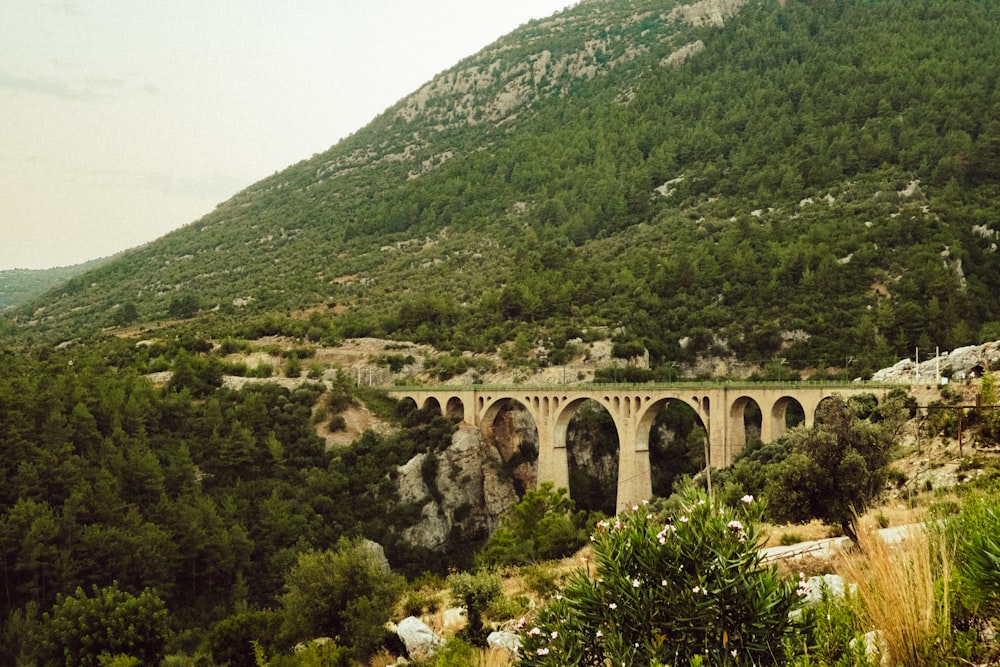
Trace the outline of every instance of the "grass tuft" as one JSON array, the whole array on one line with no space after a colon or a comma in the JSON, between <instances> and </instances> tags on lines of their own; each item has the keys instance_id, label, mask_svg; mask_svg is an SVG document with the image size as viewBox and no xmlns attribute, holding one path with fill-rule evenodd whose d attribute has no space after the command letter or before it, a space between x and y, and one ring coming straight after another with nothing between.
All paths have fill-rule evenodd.
<instances>
[{"instance_id":1,"label":"grass tuft","mask_svg":"<svg viewBox=\"0 0 1000 667\"><path fill-rule=\"evenodd\" d=\"M867 626L879 631L881 648L892 664L916 667L923 665L936 641L947 636L950 631L950 602L951 558L943 535L938 532L929 533L919 524L908 528L900 541L889 544L873 529L860 534L860 548L847 555L841 565L842 576L857 585L855 598L859 616Z\"/></svg>"}]
</instances>

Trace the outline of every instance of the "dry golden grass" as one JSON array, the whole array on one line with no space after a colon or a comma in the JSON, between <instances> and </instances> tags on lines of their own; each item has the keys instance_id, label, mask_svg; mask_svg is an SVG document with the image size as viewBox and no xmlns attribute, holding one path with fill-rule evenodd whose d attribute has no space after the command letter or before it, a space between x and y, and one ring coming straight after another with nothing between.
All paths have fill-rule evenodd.
<instances>
[{"instance_id":1,"label":"dry golden grass","mask_svg":"<svg viewBox=\"0 0 1000 667\"><path fill-rule=\"evenodd\" d=\"M488 649L480 651L474 658L474 663L475 667L505 667L514 664L514 657L510 652L505 649Z\"/></svg>"},{"instance_id":2,"label":"dry golden grass","mask_svg":"<svg viewBox=\"0 0 1000 667\"><path fill-rule=\"evenodd\" d=\"M936 638L950 629L949 592L951 561L943 536L937 533L928 533L920 523L905 529L905 537L890 545L876 531L870 529L859 531L861 549L844 555L838 562L838 570L847 580L856 583L856 599L859 614L868 626L879 631L881 647L892 664L916 667L924 664L924 657ZM943 584L941 597L936 596L936 578L941 578Z\"/></svg>"},{"instance_id":3,"label":"dry golden grass","mask_svg":"<svg viewBox=\"0 0 1000 667\"><path fill-rule=\"evenodd\" d=\"M371 657L368 663L369 667L389 667L396 664L396 658L389 653L387 649L382 648L375 656Z\"/></svg>"},{"instance_id":4,"label":"dry golden grass","mask_svg":"<svg viewBox=\"0 0 1000 667\"><path fill-rule=\"evenodd\" d=\"M810 541L824 539L831 537L831 528L816 519L805 524L776 524L763 523L761 527L767 536L767 540L763 546L768 547L779 546L783 535L792 535L800 537L802 541Z\"/></svg>"}]
</instances>

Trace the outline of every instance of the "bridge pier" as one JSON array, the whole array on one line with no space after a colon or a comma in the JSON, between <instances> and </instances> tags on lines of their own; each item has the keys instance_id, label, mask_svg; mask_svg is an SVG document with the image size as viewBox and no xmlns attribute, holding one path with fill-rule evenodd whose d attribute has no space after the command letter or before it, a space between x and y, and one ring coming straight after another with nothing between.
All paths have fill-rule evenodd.
<instances>
[{"instance_id":1,"label":"bridge pier","mask_svg":"<svg viewBox=\"0 0 1000 667\"><path fill-rule=\"evenodd\" d=\"M569 482L567 436L568 419L565 423L560 423L554 411L558 409L558 397L545 397L545 400L532 401L533 405L527 407L535 420L538 436L537 478L539 482L552 482L555 489L564 488L569 492Z\"/></svg>"}]
</instances>

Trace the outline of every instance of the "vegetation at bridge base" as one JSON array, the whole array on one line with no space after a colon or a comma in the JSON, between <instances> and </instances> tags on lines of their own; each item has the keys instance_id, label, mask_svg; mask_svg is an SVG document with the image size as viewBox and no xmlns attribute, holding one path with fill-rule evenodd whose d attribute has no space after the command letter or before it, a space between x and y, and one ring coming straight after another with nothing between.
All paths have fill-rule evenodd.
<instances>
[{"instance_id":1,"label":"vegetation at bridge base","mask_svg":"<svg viewBox=\"0 0 1000 667\"><path fill-rule=\"evenodd\" d=\"M524 626L522 665L617 665L688 664L697 659L711 665L757 665L782 664L785 640L794 632L788 613L798 606L797 580L780 576L774 566L765 566L758 548L762 537L759 524L763 508L749 496L736 508L713 503L705 493L691 489L679 499L679 511L671 516L661 516L645 505L598 524L593 540L594 572L578 571L541 612Z\"/></svg>"},{"instance_id":2,"label":"vegetation at bridge base","mask_svg":"<svg viewBox=\"0 0 1000 667\"><path fill-rule=\"evenodd\" d=\"M746 493L768 498L769 518L779 523L790 522L797 523L817 519L839 526L845 534L857 543L856 518L880 499L889 477L890 465L900 428L908 417L906 395L900 392L892 392L879 405L870 397L855 397L848 399L835 396L823 400L817 412L815 425L809 429L800 424L773 443L756 443L746 449L729 468L718 472L715 477L722 498L730 502Z\"/></svg>"},{"instance_id":3,"label":"vegetation at bridge base","mask_svg":"<svg viewBox=\"0 0 1000 667\"><path fill-rule=\"evenodd\" d=\"M526 565L569 556L585 544L596 514L575 510L575 503L568 497L566 489L554 489L551 482L543 482L537 489L527 491L522 499L502 520L498 528L492 533L477 558L488 566Z\"/></svg>"}]
</instances>

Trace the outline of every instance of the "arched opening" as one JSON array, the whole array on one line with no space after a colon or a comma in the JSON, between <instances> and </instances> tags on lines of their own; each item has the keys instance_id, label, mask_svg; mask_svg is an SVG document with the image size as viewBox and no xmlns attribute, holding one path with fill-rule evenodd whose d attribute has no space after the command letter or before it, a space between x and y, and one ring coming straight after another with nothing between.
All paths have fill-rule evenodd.
<instances>
[{"instance_id":1,"label":"arched opening","mask_svg":"<svg viewBox=\"0 0 1000 667\"><path fill-rule=\"evenodd\" d=\"M455 396L449 399L446 406L445 415L447 418L455 421L462 421L464 418L464 403L459 397Z\"/></svg>"},{"instance_id":2,"label":"arched opening","mask_svg":"<svg viewBox=\"0 0 1000 667\"><path fill-rule=\"evenodd\" d=\"M485 447L492 448L501 462L502 470L510 476L514 488L519 498L524 496L525 492L537 487L538 431L533 418L525 406L514 399L502 399L493 404L484 415L481 428Z\"/></svg>"},{"instance_id":3,"label":"arched opening","mask_svg":"<svg viewBox=\"0 0 1000 667\"><path fill-rule=\"evenodd\" d=\"M667 399L651 406L640 427L640 437L647 432L653 496L666 497L671 495L675 481L685 475L695 475L704 469L707 440L707 431L701 418L692 406L681 400Z\"/></svg>"},{"instance_id":4,"label":"arched opening","mask_svg":"<svg viewBox=\"0 0 1000 667\"><path fill-rule=\"evenodd\" d=\"M771 441L775 440L782 436L789 429L805 423L805 412L801 403L793 397L784 397L776 401L772 409L770 417L772 425L771 432Z\"/></svg>"},{"instance_id":5,"label":"arched opening","mask_svg":"<svg viewBox=\"0 0 1000 667\"><path fill-rule=\"evenodd\" d=\"M876 413L879 404L878 399L873 393L865 393L851 396L847 399L848 403L857 414L859 419L863 420L872 418Z\"/></svg>"},{"instance_id":6,"label":"arched opening","mask_svg":"<svg viewBox=\"0 0 1000 667\"><path fill-rule=\"evenodd\" d=\"M437 398L428 396L420 407L421 412L427 412L436 411L437 415L442 415L441 405Z\"/></svg>"},{"instance_id":7,"label":"arched opening","mask_svg":"<svg viewBox=\"0 0 1000 667\"><path fill-rule=\"evenodd\" d=\"M763 417L761 408L757 401L748 397L743 397L737 401L742 411L743 445L744 447L751 444L760 442L761 438L763 422Z\"/></svg>"},{"instance_id":8,"label":"arched opening","mask_svg":"<svg viewBox=\"0 0 1000 667\"><path fill-rule=\"evenodd\" d=\"M618 485L619 447L618 431L610 413L595 400L582 399L569 404L560 416L557 432L564 432L568 459L568 471L570 487L570 495L578 509L601 511L608 515L615 515Z\"/></svg>"},{"instance_id":9,"label":"arched opening","mask_svg":"<svg viewBox=\"0 0 1000 667\"><path fill-rule=\"evenodd\" d=\"M730 463L749 446L754 447L764 440L770 440L769 422L763 418L762 409L755 399L748 396L740 396L730 404L725 435L725 460L712 460L713 467L720 467Z\"/></svg>"}]
</instances>

